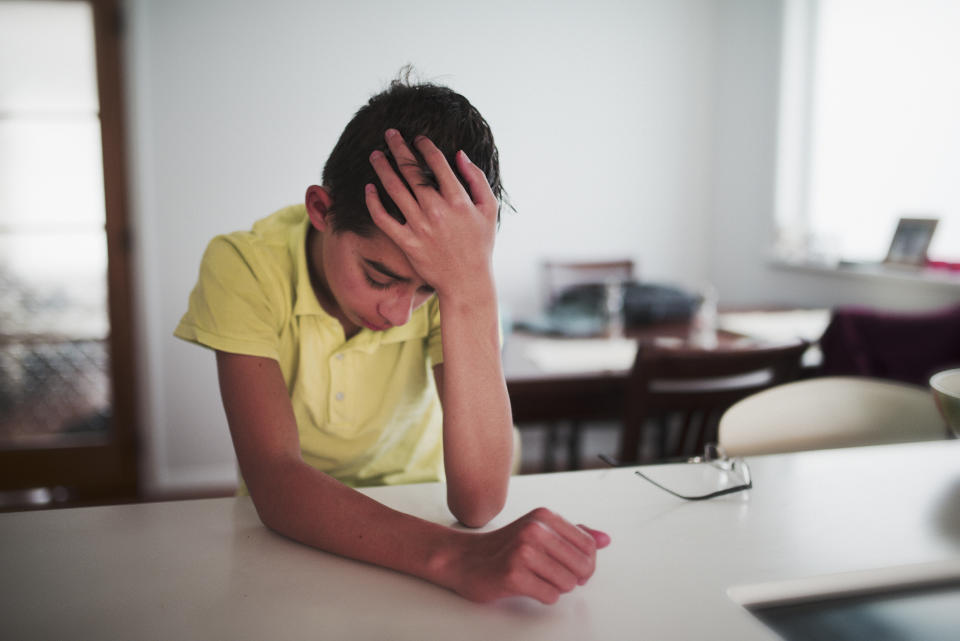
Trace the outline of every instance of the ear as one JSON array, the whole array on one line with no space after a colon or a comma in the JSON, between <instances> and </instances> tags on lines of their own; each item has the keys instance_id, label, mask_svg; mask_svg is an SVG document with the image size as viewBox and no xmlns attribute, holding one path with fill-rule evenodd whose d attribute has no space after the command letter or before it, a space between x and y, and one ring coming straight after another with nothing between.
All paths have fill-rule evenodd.
<instances>
[{"instance_id":1,"label":"ear","mask_svg":"<svg viewBox=\"0 0 960 641\"><path fill-rule=\"evenodd\" d=\"M323 186L312 185L306 190L305 201L306 210L312 225L319 231L325 232L331 229L331 223L330 219L332 204L332 198L327 188Z\"/></svg>"}]
</instances>

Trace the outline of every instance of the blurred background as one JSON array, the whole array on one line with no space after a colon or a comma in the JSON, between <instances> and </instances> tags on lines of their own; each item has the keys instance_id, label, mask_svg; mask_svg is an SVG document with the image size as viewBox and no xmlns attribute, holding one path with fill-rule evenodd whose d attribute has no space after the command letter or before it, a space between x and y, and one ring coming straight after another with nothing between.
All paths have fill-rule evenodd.
<instances>
[{"instance_id":1,"label":"blurred background","mask_svg":"<svg viewBox=\"0 0 960 641\"><path fill-rule=\"evenodd\" d=\"M892 310L929 310L960 301L960 174L960 79L954 68L959 55L960 4L949 0L729 0L461 1L143 0L34 2L0 1L0 450L3 487L37 492L37 500L56 500L75 481L51 482L55 471L74 470L104 498L158 497L229 491L236 479L235 461L220 402L212 353L173 339L207 241L216 234L241 229L283 206L301 201L351 114L409 63L423 79L445 84L466 95L491 123L500 151L505 186L516 212L505 209L495 256L496 276L505 318L534 316L541 305L541 264L547 260L631 259L641 280L715 291L720 308L826 308L854 303ZM909 269L884 264L899 219L938 219L927 254L938 263Z\"/></svg>"}]
</instances>

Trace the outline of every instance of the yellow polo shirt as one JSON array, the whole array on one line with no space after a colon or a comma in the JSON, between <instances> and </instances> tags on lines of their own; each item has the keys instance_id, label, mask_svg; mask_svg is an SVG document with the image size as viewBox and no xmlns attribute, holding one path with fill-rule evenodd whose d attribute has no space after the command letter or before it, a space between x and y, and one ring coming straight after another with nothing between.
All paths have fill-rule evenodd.
<instances>
[{"instance_id":1,"label":"yellow polo shirt","mask_svg":"<svg viewBox=\"0 0 960 641\"><path fill-rule=\"evenodd\" d=\"M188 309L174 332L175 336L215 350L272 358L280 364L296 417L303 460L349 485L357 486L435 481L444 479L442 456L442 414L431 368L442 361L439 306L435 295L413 313L408 323L379 333L363 328L348 341L339 322L322 309L311 286L306 258L306 239L309 223L304 205L289 207L255 223L252 230L214 237L203 256L198 281L190 296Z\"/></svg>"}]
</instances>

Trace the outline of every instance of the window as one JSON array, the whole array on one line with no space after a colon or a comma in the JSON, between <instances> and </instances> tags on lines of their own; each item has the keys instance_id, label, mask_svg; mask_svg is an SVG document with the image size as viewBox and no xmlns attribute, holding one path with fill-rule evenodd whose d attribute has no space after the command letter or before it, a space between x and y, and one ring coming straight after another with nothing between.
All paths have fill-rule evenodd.
<instances>
[{"instance_id":1,"label":"window","mask_svg":"<svg viewBox=\"0 0 960 641\"><path fill-rule=\"evenodd\" d=\"M900 217L940 219L929 252L930 259L960 262L960 95L960 77L955 68L960 56L960 4L954 0L788 0L785 5L779 176L777 212L780 250L789 258L878 262L884 259Z\"/></svg>"},{"instance_id":2,"label":"window","mask_svg":"<svg viewBox=\"0 0 960 641\"><path fill-rule=\"evenodd\" d=\"M132 498L136 485L127 256L123 179L116 9L113 1L0 2L0 491L32 491L32 496L80 499Z\"/></svg>"}]
</instances>

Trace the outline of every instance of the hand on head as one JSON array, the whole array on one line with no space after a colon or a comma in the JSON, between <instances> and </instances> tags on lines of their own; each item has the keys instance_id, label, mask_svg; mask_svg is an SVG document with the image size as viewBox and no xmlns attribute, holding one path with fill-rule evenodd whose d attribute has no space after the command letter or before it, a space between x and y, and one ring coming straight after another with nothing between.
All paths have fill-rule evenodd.
<instances>
[{"instance_id":1,"label":"hand on head","mask_svg":"<svg viewBox=\"0 0 960 641\"><path fill-rule=\"evenodd\" d=\"M471 162L462 150L456 156L457 169L469 187L469 194L460 182L441 151L426 137L420 136L413 142L436 177L439 189L427 184L415 156L396 129L387 130L385 137L402 176L397 175L384 154L379 151L372 153L370 160L387 193L406 218L406 224L396 221L384 208L374 185L366 186L366 204L373 220L382 231L401 248L418 274L442 296L449 291L469 291L472 279L491 277L491 263L496 227L498 204L482 170Z\"/></svg>"}]
</instances>

